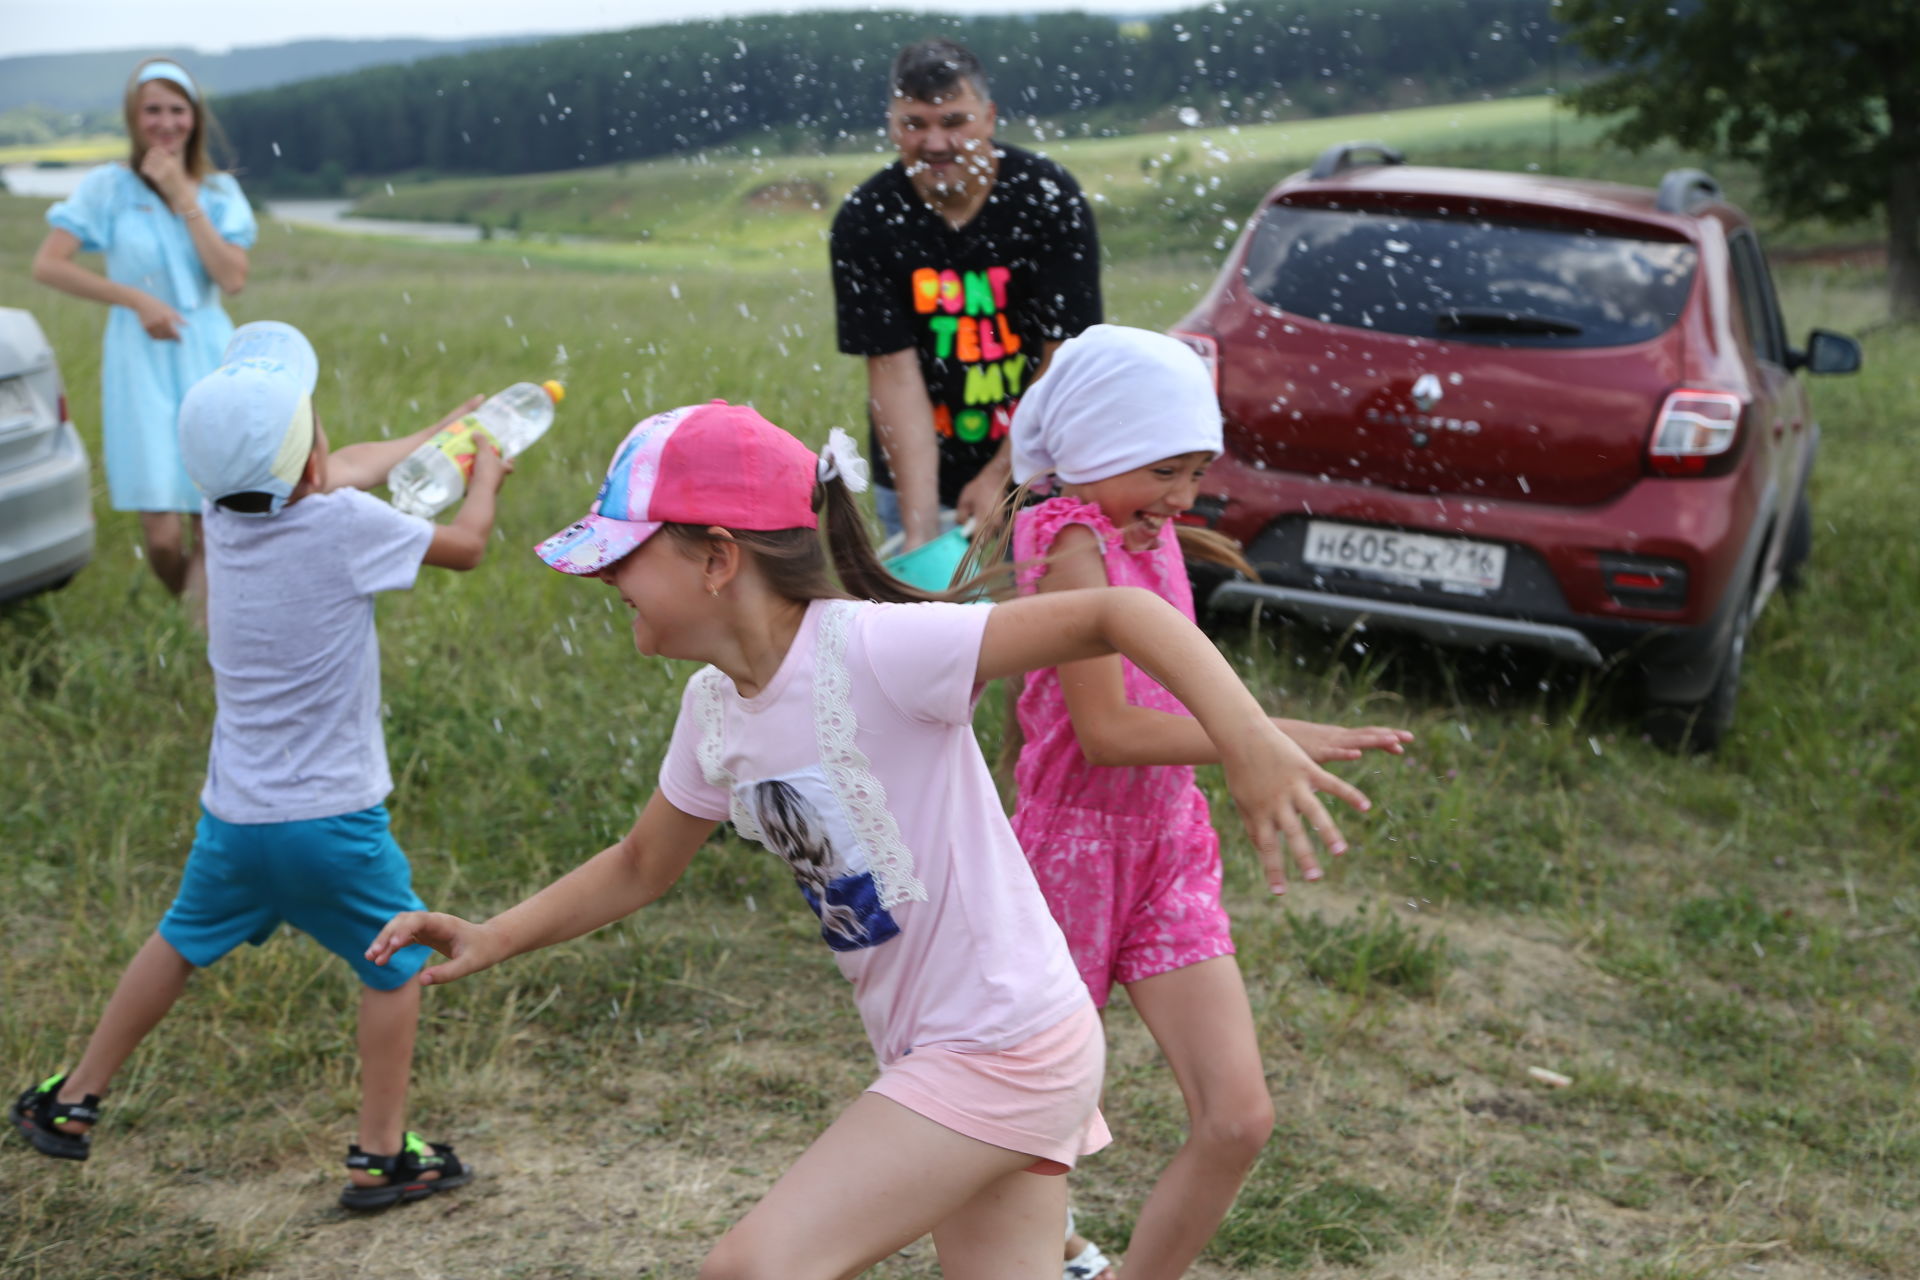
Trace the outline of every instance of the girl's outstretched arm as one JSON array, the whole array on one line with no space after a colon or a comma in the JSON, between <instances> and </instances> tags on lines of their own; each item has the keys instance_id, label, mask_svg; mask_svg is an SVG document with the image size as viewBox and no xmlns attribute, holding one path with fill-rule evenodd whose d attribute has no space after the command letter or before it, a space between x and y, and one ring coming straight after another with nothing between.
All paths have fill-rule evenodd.
<instances>
[{"instance_id":1,"label":"girl's outstretched arm","mask_svg":"<svg viewBox=\"0 0 1920 1280\"><path fill-rule=\"evenodd\" d=\"M1194 718L1128 703L1121 658L1110 654L1057 667L1063 697L1083 758L1091 765L1109 767L1218 764L1221 760L1218 748ZM1374 725L1355 729L1275 718L1281 731L1294 739L1315 763L1359 759L1367 748L1401 755L1414 735L1404 730ZM1041 594L1109 586L1097 538L1089 527L1073 523L1060 531L1038 588Z\"/></svg>"},{"instance_id":2,"label":"girl's outstretched arm","mask_svg":"<svg viewBox=\"0 0 1920 1280\"><path fill-rule=\"evenodd\" d=\"M1124 587L1040 594L997 605L987 622L975 673L980 682L1118 652L1160 681L1191 711L1218 750L1231 794L1263 863L1272 891L1285 893L1286 877L1279 844L1284 837L1305 877L1314 881L1321 874L1307 830L1310 825L1331 853L1344 852L1345 841L1315 793L1324 790L1364 812L1371 804L1361 791L1318 766L1270 720L1211 642L1171 604L1143 588Z\"/></svg>"},{"instance_id":3,"label":"girl's outstretched arm","mask_svg":"<svg viewBox=\"0 0 1920 1280\"><path fill-rule=\"evenodd\" d=\"M626 916L658 899L674 884L716 826L712 820L685 814L656 791L628 833L619 841L520 904L479 925L449 914L419 911L403 913L389 921L365 954L380 965L399 949L417 942L448 956L448 962L422 970L422 985L451 982L518 954L577 937Z\"/></svg>"}]
</instances>

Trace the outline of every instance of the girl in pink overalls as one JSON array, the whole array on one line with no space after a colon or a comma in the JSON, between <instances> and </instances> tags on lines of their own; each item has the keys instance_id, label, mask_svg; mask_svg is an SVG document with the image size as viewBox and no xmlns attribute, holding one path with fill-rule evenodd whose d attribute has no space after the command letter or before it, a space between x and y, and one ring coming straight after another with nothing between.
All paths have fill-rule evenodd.
<instances>
[{"instance_id":1,"label":"girl in pink overalls","mask_svg":"<svg viewBox=\"0 0 1920 1280\"><path fill-rule=\"evenodd\" d=\"M1273 1116L1250 1010L1222 904L1219 844L1191 766L1219 761L1218 750L1177 699L1129 660L1114 654L1033 672L1018 697L1019 753L1014 828L1096 1006L1105 1008L1113 983L1121 984L1170 1063L1189 1108L1191 1133L1141 1209L1126 1257L1126 1280L1182 1276L1222 1221L1272 1128ZM1222 447L1221 416L1209 374L1199 357L1173 337L1102 324L1065 343L1017 408L1012 430L1015 478L1024 484L1051 479L1059 494L1017 513L1012 541L1021 594L1113 586L1145 587L1193 618L1191 589L1171 523L1192 505L1201 476ZM1412 734L1388 727L1352 729L1278 719L1274 723L1319 762L1356 759L1368 748L1399 754ZM1066 1275L1071 1280L1100 1275L1108 1261L1069 1227Z\"/></svg>"}]
</instances>

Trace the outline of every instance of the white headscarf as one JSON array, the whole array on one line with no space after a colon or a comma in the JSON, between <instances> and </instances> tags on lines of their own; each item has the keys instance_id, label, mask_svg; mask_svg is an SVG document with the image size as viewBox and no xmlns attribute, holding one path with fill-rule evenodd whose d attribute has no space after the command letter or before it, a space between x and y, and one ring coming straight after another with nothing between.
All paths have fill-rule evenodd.
<instances>
[{"instance_id":1,"label":"white headscarf","mask_svg":"<svg viewBox=\"0 0 1920 1280\"><path fill-rule=\"evenodd\" d=\"M1090 327L1057 348L1047 370L1018 401L1011 428L1014 480L1022 484L1051 474L1067 484L1106 479L1166 458L1197 451L1217 456L1223 449L1221 414L1210 374L1200 356L1176 338L1140 329L1103 324Z\"/></svg>"}]
</instances>

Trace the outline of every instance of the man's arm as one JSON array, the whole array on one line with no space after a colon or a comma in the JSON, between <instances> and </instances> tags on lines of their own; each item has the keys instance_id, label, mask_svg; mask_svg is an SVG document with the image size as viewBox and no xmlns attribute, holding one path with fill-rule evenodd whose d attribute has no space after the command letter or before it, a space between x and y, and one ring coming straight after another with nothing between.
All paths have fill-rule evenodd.
<instances>
[{"instance_id":1,"label":"man's arm","mask_svg":"<svg viewBox=\"0 0 1920 1280\"><path fill-rule=\"evenodd\" d=\"M932 404L921 373L917 351L911 347L867 359L869 406L880 448L884 451L900 504L905 549L912 549L939 534L939 456Z\"/></svg>"}]
</instances>

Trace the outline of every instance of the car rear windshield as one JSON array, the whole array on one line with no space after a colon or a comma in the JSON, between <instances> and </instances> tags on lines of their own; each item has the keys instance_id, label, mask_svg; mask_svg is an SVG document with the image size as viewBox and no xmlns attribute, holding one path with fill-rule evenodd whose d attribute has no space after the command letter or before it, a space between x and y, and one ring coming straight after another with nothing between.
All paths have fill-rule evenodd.
<instances>
[{"instance_id":1,"label":"car rear windshield","mask_svg":"<svg viewBox=\"0 0 1920 1280\"><path fill-rule=\"evenodd\" d=\"M1698 256L1689 243L1573 228L1530 225L1484 218L1273 205L1265 211L1250 244L1244 272L1249 286L1261 301L1287 312L1329 323L1390 333L1503 345L1594 347L1632 344L1654 338L1672 325L1686 302Z\"/></svg>"}]
</instances>

